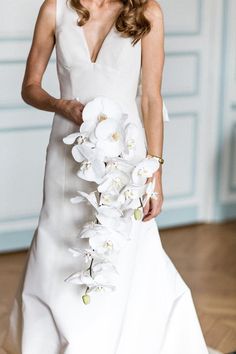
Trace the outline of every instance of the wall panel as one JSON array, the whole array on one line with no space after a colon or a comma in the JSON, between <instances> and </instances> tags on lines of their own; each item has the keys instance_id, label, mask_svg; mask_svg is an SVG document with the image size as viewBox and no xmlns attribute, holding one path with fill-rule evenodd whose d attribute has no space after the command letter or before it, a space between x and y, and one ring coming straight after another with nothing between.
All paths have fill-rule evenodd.
<instances>
[{"instance_id":1,"label":"wall panel","mask_svg":"<svg viewBox=\"0 0 236 354\"><path fill-rule=\"evenodd\" d=\"M201 28L202 6L201 0L179 0L173 4L173 1L164 1L160 1L160 2L165 13L165 21L166 33L173 36L180 35L185 35L190 36L194 35L199 34Z\"/></svg>"},{"instance_id":2,"label":"wall panel","mask_svg":"<svg viewBox=\"0 0 236 354\"><path fill-rule=\"evenodd\" d=\"M166 57L164 70L163 91L163 95L166 97L187 96L198 95L199 87L200 60L198 52L167 52Z\"/></svg>"},{"instance_id":3,"label":"wall panel","mask_svg":"<svg viewBox=\"0 0 236 354\"><path fill-rule=\"evenodd\" d=\"M5 167L1 169L0 190L1 199L0 208L0 230L1 228L1 222L11 221L15 219L31 217L38 214L42 199L42 187L45 157L45 147L48 141L49 135L49 127L47 126L31 127L30 129L24 128L20 128L4 129L0 130L0 165Z\"/></svg>"}]
</instances>

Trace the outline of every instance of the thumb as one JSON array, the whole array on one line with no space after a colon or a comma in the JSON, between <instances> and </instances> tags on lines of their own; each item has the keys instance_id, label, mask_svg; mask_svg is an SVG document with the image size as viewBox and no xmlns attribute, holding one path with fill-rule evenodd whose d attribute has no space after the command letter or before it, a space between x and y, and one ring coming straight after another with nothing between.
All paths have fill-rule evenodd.
<instances>
[{"instance_id":1,"label":"thumb","mask_svg":"<svg viewBox=\"0 0 236 354\"><path fill-rule=\"evenodd\" d=\"M148 214L149 213L150 205L150 200L149 198L145 204L144 208L143 209L144 216Z\"/></svg>"},{"instance_id":2,"label":"thumb","mask_svg":"<svg viewBox=\"0 0 236 354\"><path fill-rule=\"evenodd\" d=\"M84 104L81 102L79 97L78 96L75 98L73 99L75 100L79 103L80 107L80 111L82 111L84 107Z\"/></svg>"}]
</instances>

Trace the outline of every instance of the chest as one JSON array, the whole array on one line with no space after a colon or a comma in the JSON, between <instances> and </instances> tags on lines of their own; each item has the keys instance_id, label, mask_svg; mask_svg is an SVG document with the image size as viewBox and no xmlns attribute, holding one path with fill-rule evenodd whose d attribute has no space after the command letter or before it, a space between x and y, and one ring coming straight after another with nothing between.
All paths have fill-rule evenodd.
<instances>
[{"instance_id":1,"label":"chest","mask_svg":"<svg viewBox=\"0 0 236 354\"><path fill-rule=\"evenodd\" d=\"M133 47L131 37L124 37L116 30L115 26L112 27L103 40L97 53L95 62L92 61L88 44L82 27L77 25L77 13L71 9L67 9L63 14L60 25L56 29L56 52L59 65L69 70L77 68L81 70L84 68L94 70L98 67L104 69L104 71L112 69L118 72L122 75L126 75L131 72L139 74L141 62L141 41L137 42Z\"/></svg>"}]
</instances>

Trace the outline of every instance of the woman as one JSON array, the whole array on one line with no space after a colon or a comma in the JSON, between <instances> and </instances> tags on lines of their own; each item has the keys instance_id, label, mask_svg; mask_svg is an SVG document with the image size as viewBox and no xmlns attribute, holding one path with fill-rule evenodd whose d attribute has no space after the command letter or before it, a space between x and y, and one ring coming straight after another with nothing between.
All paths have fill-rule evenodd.
<instances>
[{"instance_id":1,"label":"woman","mask_svg":"<svg viewBox=\"0 0 236 354\"><path fill-rule=\"evenodd\" d=\"M160 213L163 201L162 182L163 109L161 86L164 59L163 38L163 17L159 5L153 0L125 0L121 1L101 0L56 0L46 0L41 7L36 24L32 46L28 57L22 92L23 100L38 109L55 112L47 153L44 183L43 203L38 224L28 255L27 264L11 312L8 331L3 348L7 353L16 354L95 354L206 354L207 350L189 289L177 271L162 247L154 218ZM87 193L94 191L95 184L76 177L76 165L71 154L71 146L63 143L63 138L78 131L83 121L82 117L86 104L98 96L102 96L118 102L138 129L138 140L133 161L143 159L148 154L161 165L148 179L155 182L155 191L145 204L142 221L138 222L132 219L132 232L134 236L119 256L119 278L115 292L96 293L88 306L89 298L87 292L82 303L83 286L69 284L63 280L72 272L77 270L78 260L72 257L68 248L73 246L80 226L91 219L91 207L84 203L74 206L70 201L78 189ZM41 87L42 77L55 44L56 49L58 74L62 98L53 97ZM142 88L140 113L135 100L140 78ZM77 238L77 245L81 247L85 241Z\"/></svg>"}]
</instances>

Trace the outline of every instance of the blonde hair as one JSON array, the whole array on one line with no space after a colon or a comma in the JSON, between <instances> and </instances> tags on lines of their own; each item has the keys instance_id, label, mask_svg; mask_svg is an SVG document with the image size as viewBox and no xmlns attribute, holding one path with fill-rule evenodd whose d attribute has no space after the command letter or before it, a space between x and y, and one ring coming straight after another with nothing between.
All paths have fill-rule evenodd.
<instances>
[{"instance_id":1,"label":"blonde hair","mask_svg":"<svg viewBox=\"0 0 236 354\"><path fill-rule=\"evenodd\" d=\"M151 25L148 19L144 15L144 11L147 4L147 0L121 0L124 6L116 20L115 25L116 29L126 37L132 37L132 44L134 45L140 40L142 36L150 31ZM68 0L72 8L74 8L81 18L77 21L78 26L82 26L89 20L90 16L89 10L83 6L79 0Z\"/></svg>"}]
</instances>

